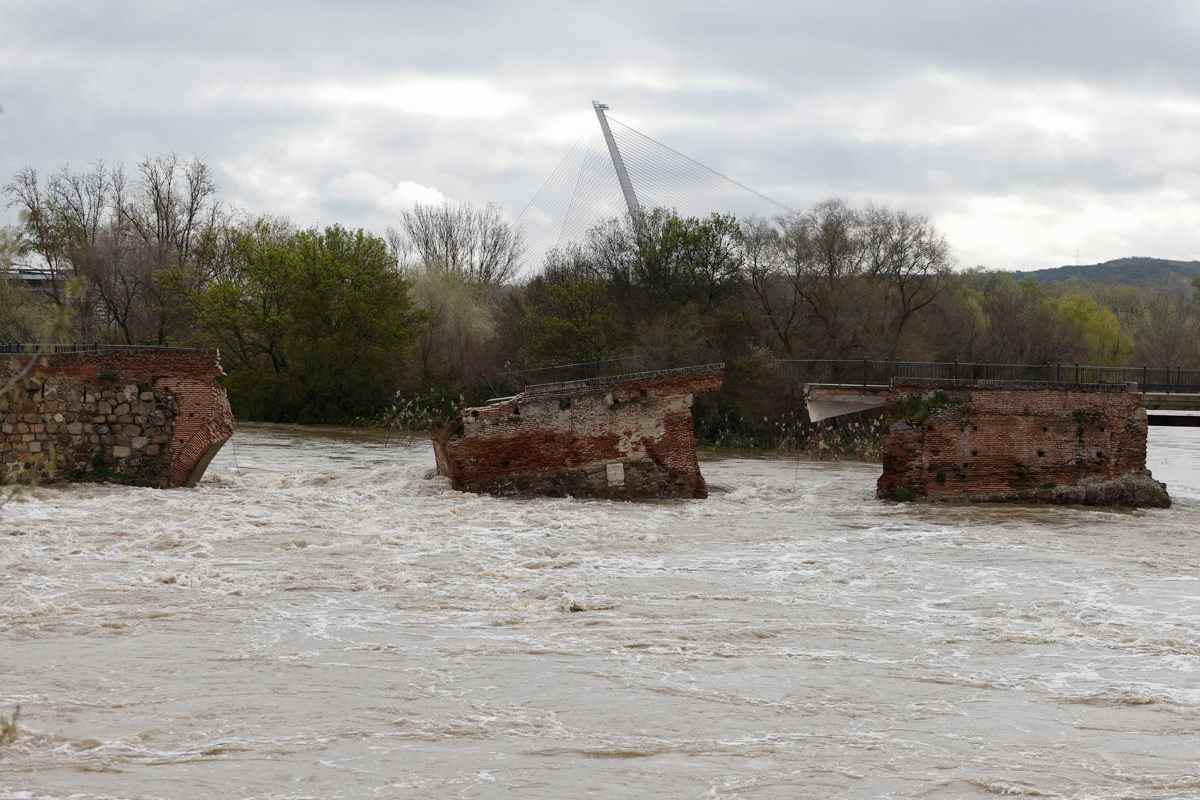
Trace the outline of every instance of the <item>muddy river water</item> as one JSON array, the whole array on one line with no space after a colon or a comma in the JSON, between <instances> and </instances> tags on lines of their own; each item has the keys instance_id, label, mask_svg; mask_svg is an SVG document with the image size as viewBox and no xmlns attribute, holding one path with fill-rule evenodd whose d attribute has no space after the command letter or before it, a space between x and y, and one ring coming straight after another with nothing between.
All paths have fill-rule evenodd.
<instances>
[{"instance_id":1,"label":"muddy river water","mask_svg":"<svg viewBox=\"0 0 1200 800\"><path fill-rule=\"evenodd\" d=\"M959 508L892 505L872 497L878 466L798 462L787 458L708 458L702 466L714 492L707 501L628 504L568 500L507 500L456 493L426 474L433 464L428 442L246 425L224 449L198 489L161 491L102 486L35 489L0 509L0 717L21 706L17 739L0 747L0 798L743 798L1200 797L1200 429L1152 428L1150 465L1176 498L1174 509L1139 512L1017 507Z\"/></svg>"}]
</instances>

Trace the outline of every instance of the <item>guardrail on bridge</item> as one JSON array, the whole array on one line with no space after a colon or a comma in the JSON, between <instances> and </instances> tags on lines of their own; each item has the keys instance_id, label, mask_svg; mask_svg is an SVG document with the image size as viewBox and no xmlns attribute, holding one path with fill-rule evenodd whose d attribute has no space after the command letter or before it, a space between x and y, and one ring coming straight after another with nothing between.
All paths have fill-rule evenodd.
<instances>
[{"instance_id":1,"label":"guardrail on bridge","mask_svg":"<svg viewBox=\"0 0 1200 800\"><path fill-rule=\"evenodd\" d=\"M1177 392L1200 393L1200 370L1171 367L1117 367L1066 363L1016 364L966 362L923 362L858 359L810 360L792 359L778 361L777 366L799 382L865 386L890 385L894 382L1001 383L1033 383L1077 385L1121 385L1136 384L1144 392Z\"/></svg>"},{"instance_id":2,"label":"guardrail on bridge","mask_svg":"<svg viewBox=\"0 0 1200 800\"><path fill-rule=\"evenodd\" d=\"M0 342L0 356L41 355L137 351L164 351L199 352L204 348L181 347L158 345L130 345L87 343L10 343Z\"/></svg>"}]
</instances>

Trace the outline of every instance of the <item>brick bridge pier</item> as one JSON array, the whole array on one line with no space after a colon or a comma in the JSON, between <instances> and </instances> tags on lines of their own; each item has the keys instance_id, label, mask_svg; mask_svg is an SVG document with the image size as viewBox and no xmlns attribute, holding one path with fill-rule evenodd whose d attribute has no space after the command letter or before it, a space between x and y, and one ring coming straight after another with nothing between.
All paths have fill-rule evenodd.
<instances>
[{"instance_id":1,"label":"brick bridge pier","mask_svg":"<svg viewBox=\"0 0 1200 800\"><path fill-rule=\"evenodd\" d=\"M499 494L599 497L617 499L706 497L707 489L697 461L692 412L694 395L719 389L725 376L722 364L700 366L526 385L521 393L480 407L464 409L449 425L434 433L433 440L438 472L461 490Z\"/></svg>"},{"instance_id":2,"label":"brick bridge pier","mask_svg":"<svg viewBox=\"0 0 1200 800\"><path fill-rule=\"evenodd\" d=\"M1200 411L1200 371L1060 365L1010 365L840 361L836 362L786 362L804 381L809 415L814 422L889 405L894 420L882 443L883 472L876 487L879 497L898 500L1014 501L1134 507L1170 505L1165 485L1154 480L1146 467L1148 406ZM1200 424L1200 416L1163 416L1161 424Z\"/></svg>"},{"instance_id":3,"label":"brick bridge pier","mask_svg":"<svg viewBox=\"0 0 1200 800\"><path fill-rule=\"evenodd\" d=\"M0 394L0 482L108 481L161 488L193 486L200 480L212 458L233 432L234 421L224 389L218 381L223 374L216 351L149 347L0 345L0 386L8 389Z\"/></svg>"},{"instance_id":4,"label":"brick bridge pier","mask_svg":"<svg viewBox=\"0 0 1200 800\"><path fill-rule=\"evenodd\" d=\"M1170 505L1167 489L1146 471L1147 398L1164 395L1200 410L1200 371L1132 369L1067 365L1007 365L853 361L783 361L776 364L804 386L810 420L816 421L884 406L894 421L882 442L883 472L876 487L879 497L896 500L1021 501L1137 507ZM593 496L616 498L703 497L707 491L697 463L691 408L694 395L719 389L724 379L723 364L632 373L628 359L536 369L515 378L585 373L586 379L524 384L521 393L466 410L432 437L439 471L458 489L488 493Z\"/></svg>"}]
</instances>

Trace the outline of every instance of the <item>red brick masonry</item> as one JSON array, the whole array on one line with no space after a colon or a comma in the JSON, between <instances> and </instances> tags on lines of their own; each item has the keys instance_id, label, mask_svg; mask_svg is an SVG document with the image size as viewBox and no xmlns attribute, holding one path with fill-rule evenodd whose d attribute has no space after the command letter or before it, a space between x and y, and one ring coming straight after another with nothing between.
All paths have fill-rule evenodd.
<instances>
[{"instance_id":1,"label":"red brick masonry","mask_svg":"<svg viewBox=\"0 0 1200 800\"><path fill-rule=\"evenodd\" d=\"M720 389L724 368L719 365L531 387L513 398L482 407L465 409L451 424L434 433L433 441L439 474L447 476L456 489L496 494L606 497L610 498L707 497L707 490L698 466L691 408L694 395Z\"/></svg>"},{"instance_id":2,"label":"red brick masonry","mask_svg":"<svg viewBox=\"0 0 1200 800\"><path fill-rule=\"evenodd\" d=\"M132 349L84 353L71 353L36 356L35 368L0 399L0 481L21 482L68 480L106 480L156 487L195 486L215 454L233 433L234 421L224 389L218 381L223 374L216 351ZM0 385L26 365L27 356L6 356L0 360Z\"/></svg>"},{"instance_id":3,"label":"red brick masonry","mask_svg":"<svg viewBox=\"0 0 1200 800\"><path fill-rule=\"evenodd\" d=\"M1147 420L1141 393L1112 387L1008 387L971 386L936 389L925 387L896 387L896 393L909 412L909 421L893 424L883 444L883 472L876 489L882 498L983 501L1024 501L1117 506L1165 506L1171 503L1163 484L1153 481L1146 467Z\"/></svg>"}]
</instances>

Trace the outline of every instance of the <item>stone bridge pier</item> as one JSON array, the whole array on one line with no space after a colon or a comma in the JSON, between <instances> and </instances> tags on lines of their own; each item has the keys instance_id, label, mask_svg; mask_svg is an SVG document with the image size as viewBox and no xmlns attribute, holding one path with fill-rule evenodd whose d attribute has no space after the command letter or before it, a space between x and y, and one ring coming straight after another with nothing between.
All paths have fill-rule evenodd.
<instances>
[{"instance_id":1,"label":"stone bridge pier","mask_svg":"<svg viewBox=\"0 0 1200 800\"><path fill-rule=\"evenodd\" d=\"M1165 485L1153 479L1146 467L1147 419L1143 393L1131 385L1070 385L924 382L871 387L808 387L809 409L815 421L872 407L893 406L895 419L882 442L883 472L877 483L877 495L886 499L985 502L1008 501L1137 507L1170 505Z\"/></svg>"},{"instance_id":2,"label":"stone bridge pier","mask_svg":"<svg viewBox=\"0 0 1200 800\"><path fill-rule=\"evenodd\" d=\"M108 481L161 488L196 485L219 449L233 433L234 419L220 378L223 374L216 351L157 348L98 348L50 354L5 354L0 357L0 386L13 383L0 398L0 482Z\"/></svg>"}]
</instances>

